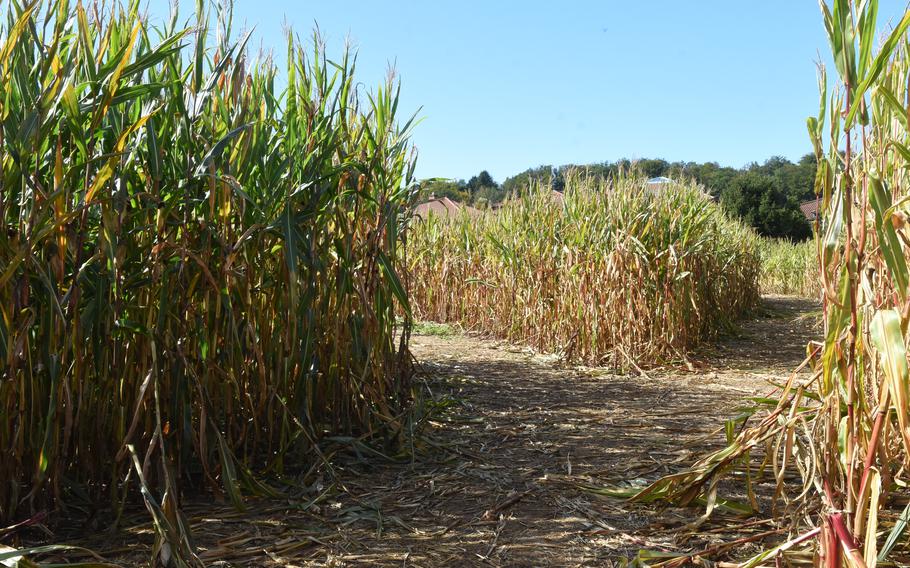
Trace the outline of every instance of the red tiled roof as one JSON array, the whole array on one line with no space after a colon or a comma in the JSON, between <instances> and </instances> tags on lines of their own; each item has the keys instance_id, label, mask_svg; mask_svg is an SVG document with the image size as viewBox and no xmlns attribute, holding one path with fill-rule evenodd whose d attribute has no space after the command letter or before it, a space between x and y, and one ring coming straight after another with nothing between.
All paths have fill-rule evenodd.
<instances>
[{"instance_id":1,"label":"red tiled roof","mask_svg":"<svg viewBox=\"0 0 910 568\"><path fill-rule=\"evenodd\" d=\"M431 214L443 218L448 218L457 217L462 211L466 212L469 217L474 218L480 215L480 211L470 206L459 204L446 197L443 197L420 204L415 209L415 215L423 219L427 219Z\"/></svg>"},{"instance_id":2,"label":"red tiled roof","mask_svg":"<svg viewBox=\"0 0 910 568\"><path fill-rule=\"evenodd\" d=\"M799 207L802 212L808 220L813 221L819 216L819 212L821 205L821 200L822 199L818 198L813 200L807 201L800 204Z\"/></svg>"}]
</instances>

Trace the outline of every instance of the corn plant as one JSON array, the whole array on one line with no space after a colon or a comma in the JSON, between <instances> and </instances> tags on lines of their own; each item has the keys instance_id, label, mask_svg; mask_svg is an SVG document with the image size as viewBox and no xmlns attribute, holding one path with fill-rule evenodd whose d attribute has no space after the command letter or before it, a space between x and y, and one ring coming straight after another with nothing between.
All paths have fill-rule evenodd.
<instances>
[{"instance_id":1,"label":"corn plant","mask_svg":"<svg viewBox=\"0 0 910 568\"><path fill-rule=\"evenodd\" d=\"M820 283L817 245L813 240L797 243L784 239L776 239L760 238L759 254L761 259L761 288L763 293L801 296L811 298L820 296Z\"/></svg>"},{"instance_id":2,"label":"corn plant","mask_svg":"<svg viewBox=\"0 0 910 568\"><path fill-rule=\"evenodd\" d=\"M819 291L824 303L824 337L808 346L808 376L795 373L783 386L778 400L725 448L703 458L690 469L658 481L636 497L641 500L663 499L686 505L705 495L715 504L719 479L747 462L751 453L764 454L764 463L773 465L776 488L771 511L791 537L748 561L746 567L774 560L780 565L789 552L810 545L814 564L832 567L847 566L908 565L910 507L906 507L907 470L910 465L910 375L908 371L907 334L910 312L908 257L910 253L910 111L910 73L909 10L880 36L876 0L838 0L820 4L839 80L829 94L825 68L820 69L821 104L818 114L807 121L819 166L815 187L823 203L823 218L816 231ZM785 483L791 470L803 483Z\"/></svg>"},{"instance_id":3,"label":"corn plant","mask_svg":"<svg viewBox=\"0 0 910 568\"><path fill-rule=\"evenodd\" d=\"M734 319L754 307L758 298L758 262L755 233L726 217L697 187L685 182L655 191L646 189L643 180L628 176L606 181L580 175L570 176L563 198L543 185L479 218L441 219L432 217L415 225L410 235L412 299L416 317L442 322L456 322L469 329L529 345L543 351L560 353L568 360L631 366L684 358L698 342L728 328Z\"/></svg>"},{"instance_id":4,"label":"corn plant","mask_svg":"<svg viewBox=\"0 0 910 568\"><path fill-rule=\"evenodd\" d=\"M0 30L0 434L0 523L85 500L119 510L140 491L158 532L156 561L180 565L196 562L178 505L182 491L209 490L242 506L242 493L271 491L258 479L314 463L324 434L341 433L395 443L403 431L410 397L407 328L396 328L396 316L410 311L399 273L404 227L410 216L414 156L408 141L412 121L398 127L398 90L393 77L369 95L358 91L351 54L330 62L315 36L309 47L288 36L288 69L281 71L267 58L252 60L245 49L251 34L235 37L229 9L212 10L199 0L192 28L182 27L176 10L163 26L153 26L140 14L138 1L85 5L69 0L10 0Z\"/></svg>"}]
</instances>

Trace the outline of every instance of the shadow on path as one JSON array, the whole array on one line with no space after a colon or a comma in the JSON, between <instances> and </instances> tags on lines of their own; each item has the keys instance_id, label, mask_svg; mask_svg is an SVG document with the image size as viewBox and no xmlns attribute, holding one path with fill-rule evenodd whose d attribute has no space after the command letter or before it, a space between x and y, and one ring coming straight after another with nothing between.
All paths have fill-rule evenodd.
<instances>
[{"instance_id":1,"label":"shadow on path","mask_svg":"<svg viewBox=\"0 0 910 568\"><path fill-rule=\"evenodd\" d=\"M446 451L447 461L371 471L350 471L348 489L386 516L381 534L375 518L340 529L338 542L322 558L327 563L402 566L498 565L521 566L596 566L646 547L680 548L674 531L701 511L665 511L660 514L578 491L576 482L613 486L633 480L643 484L689 464L708 449L722 443L722 435L713 435L744 397L772 390L767 381L785 379L803 360L807 342L820 332L814 329L816 305L803 299L767 298L761 316L745 324L738 334L709 346L698 354L696 371L649 373L648 377L619 376L600 370L558 368L546 359L508 345L459 335L451 337L416 336L412 348L424 367L436 396L454 406L438 421L433 437Z\"/></svg>"}]
</instances>

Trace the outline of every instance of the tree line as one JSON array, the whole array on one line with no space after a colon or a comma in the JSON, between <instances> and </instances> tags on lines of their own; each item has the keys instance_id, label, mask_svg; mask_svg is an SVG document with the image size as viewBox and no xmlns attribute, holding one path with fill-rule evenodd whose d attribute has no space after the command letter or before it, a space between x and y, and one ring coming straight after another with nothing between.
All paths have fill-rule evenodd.
<instances>
[{"instance_id":1,"label":"tree line","mask_svg":"<svg viewBox=\"0 0 910 568\"><path fill-rule=\"evenodd\" d=\"M713 162L670 162L661 159L623 160L582 165L569 164L560 166L542 165L507 178L500 184L485 170L467 180L427 179L420 183L425 197L443 197L482 208L496 205L510 196L521 196L535 182L544 183L559 191L564 190L566 178L571 171L583 170L591 175L609 178L624 172L633 172L646 177L693 178L699 183L732 214L737 215L763 235L794 240L803 240L811 236L812 227L799 208L799 204L815 198L814 185L816 162L814 155L808 153L795 163L783 157L774 156L762 163L753 162L742 168L725 167Z\"/></svg>"}]
</instances>

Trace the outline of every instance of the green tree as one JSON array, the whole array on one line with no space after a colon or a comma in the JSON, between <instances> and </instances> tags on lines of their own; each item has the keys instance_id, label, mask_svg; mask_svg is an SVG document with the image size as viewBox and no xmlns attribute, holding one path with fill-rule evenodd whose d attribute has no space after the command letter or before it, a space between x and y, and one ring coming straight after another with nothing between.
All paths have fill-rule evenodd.
<instances>
[{"instance_id":1,"label":"green tree","mask_svg":"<svg viewBox=\"0 0 910 568\"><path fill-rule=\"evenodd\" d=\"M454 201L463 202L469 202L471 198L470 194L465 190L466 182L459 180L455 180L435 178L431 178L420 181L420 193L421 199L426 200L434 197L439 198L446 197Z\"/></svg>"},{"instance_id":2,"label":"green tree","mask_svg":"<svg viewBox=\"0 0 910 568\"><path fill-rule=\"evenodd\" d=\"M477 175L472 177L467 183L467 188L470 194L473 196L482 188L489 187L497 188L499 187L488 171L484 170Z\"/></svg>"},{"instance_id":3,"label":"green tree","mask_svg":"<svg viewBox=\"0 0 910 568\"><path fill-rule=\"evenodd\" d=\"M496 204L502 202L507 196L504 190L498 186L482 186L474 195L474 201L478 204L482 202L488 205Z\"/></svg>"},{"instance_id":4,"label":"green tree","mask_svg":"<svg viewBox=\"0 0 910 568\"><path fill-rule=\"evenodd\" d=\"M811 236L811 227L798 206L798 201L781 188L779 178L753 170L736 177L729 186L725 188L721 194L721 203L731 213L737 215L763 235L771 237L788 238L792 240L803 240Z\"/></svg>"},{"instance_id":5,"label":"green tree","mask_svg":"<svg viewBox=\"0 0 910 568\"><path fill-rule=\"evenodd\" d=\"M666 160L658 159L644 159L639 161L635 164L635 168L641 172L645 177L650 178L663 176L668 172L670 165Z\"/></svg>"}]
</instances>

